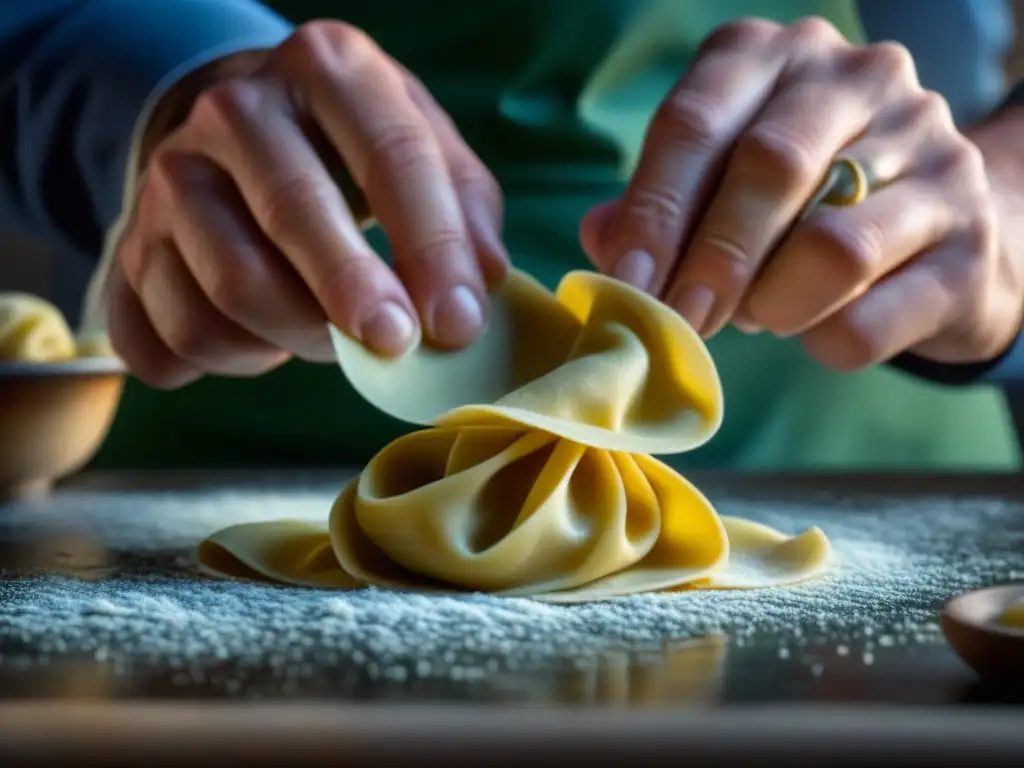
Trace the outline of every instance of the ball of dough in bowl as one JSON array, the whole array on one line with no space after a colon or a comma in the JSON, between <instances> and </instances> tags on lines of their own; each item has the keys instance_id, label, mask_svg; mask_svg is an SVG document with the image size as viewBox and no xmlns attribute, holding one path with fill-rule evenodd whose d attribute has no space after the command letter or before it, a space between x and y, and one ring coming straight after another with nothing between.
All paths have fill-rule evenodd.
<instances>
[{"instance_id":1,"label":"ball of dough in bowl","mask_svg":"<svg viewBox=\"0 0 1024 768\"><path fill-rule=\"evenodd\" d=\"M35 362L56 362L75 359L77 352L74 336L60 310L48 302L38 297L23 293L10 293L0 293L0 361Z\"/></svg>"}]
</instances>

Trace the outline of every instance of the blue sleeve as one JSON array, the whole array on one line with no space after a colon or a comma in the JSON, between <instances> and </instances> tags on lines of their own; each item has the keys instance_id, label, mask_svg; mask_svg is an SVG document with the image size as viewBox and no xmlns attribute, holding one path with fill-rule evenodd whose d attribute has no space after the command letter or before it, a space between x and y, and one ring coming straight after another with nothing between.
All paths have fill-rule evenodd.
<instances>
[{"instance_id":1,"label":"blue sleeve","mask_svg":"<svg viewBox=\"0 0 1024 768\"><path fill-rule=\"evenodd\" d=\"M868 40L874 42L885 40L897 41L906 47L913 56L919 79L924 87L941 93L949 103L958 125L967 126L987 116L1000 104L1006 93L1005 62L1014 42L1014 15L1009 0L857 0L857 8L862 27Z\"/></svg>"},{"instance_id":2,"label":"blue sleeve","mask_svg":"<svg viewBox=\"0 0 1024 768\"><path fill-rule=\"evenodd\" d=\"M1010 3L1004 0L858 0L858 9L863 29L869 41L894 40L906 46L913 56L921 84L940 93L949 102L958 125L969 126L994 112L1007 98L1007 85L1005 81L1005 60L1013 44L1014 18ZM1024 385L1024 338L1018 338L1017 342L998 358L983 363L964 365L941 364L903 353L890 361L889 365L913 376L944 385L995 384L1009 388ZM1024 96L1018 87L1014 92L1018 101Z\"/></svg>"},{"instance_id":3,"label":"blue sleeve","mask_svg":"<svg viewBox=\"0 0 1024 768\"><path fill-rule=\"evenodd\" d=\"M1001 356L980 373L978 380L984 383L996 384L1006 389L1018 390L1024 387L1024 332L1017 337L1012 346Z\"/></svg>"},{"instance_id":4,"label":"blue sleeve","mask_svg":"<svg viewBox=\"0 0 1024 768\"><path fill-rule=\"evenodd\" d=\"M35 0L23 3L6 0L0 4L0 228L22 232L95 260L100 253L104 232L119 215L126 164L136 123L156 95L184 74L217 57L242 50L276 45L292 31L288 23L255 0Z\"/></svg>"}]
</instances>

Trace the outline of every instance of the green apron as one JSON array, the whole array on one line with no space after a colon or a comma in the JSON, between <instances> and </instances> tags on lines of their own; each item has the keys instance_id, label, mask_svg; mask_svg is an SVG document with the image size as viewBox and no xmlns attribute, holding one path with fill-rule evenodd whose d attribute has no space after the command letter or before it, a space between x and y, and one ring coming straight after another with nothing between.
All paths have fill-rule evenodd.
<instances>
[{"instance_id":1,"label":"green apron","mask_svg":"<svg viewBox=\"0 0 1024 768\"><path fill-rule=\"evenodd\" d=\"M637 154L643 131L657 103L687 67L699 43L716 25L751 14L786 21L809 15L827 16L853 40L862 36L851 2L840 0L496 0L490 2L386 0L351 4L338 0L281 0L272 7L297 23L313 18L341 17L367 31L387 51L414 71L455 119L468 142L497 176L506 194L506 241L515 262L553 288L565 271L588 267L576 234L580 217L595 203L618 195ZM804 355L798 342L746 336L728 328L709 343L725 388L726 418L720 433L706 446L671 462L684 467L783 468L934 468L939 467L1016 468L1021 461L1012 424L1000 393L992 388L942 389L883 367L852 374L828 372ZM254 381L210 377L177 392L155 392L133 380L128 385L112 433L94 463L103 467L245 467L295 464L331 466L363 463L386 443L409 428L372 410L347 384L337 367L293 362ZM386 253L385 239L373 231L372 244Z\"/></svg>"}]
</instances>

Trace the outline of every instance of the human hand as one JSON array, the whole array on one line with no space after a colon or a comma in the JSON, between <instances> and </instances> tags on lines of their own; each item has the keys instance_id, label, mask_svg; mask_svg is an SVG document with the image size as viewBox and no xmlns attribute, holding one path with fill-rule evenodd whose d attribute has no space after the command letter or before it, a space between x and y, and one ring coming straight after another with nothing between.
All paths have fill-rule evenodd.
<instances>
[{"instance_id":1,"label":"human hand","mask_svg":"<svg viewBox=\"0 0 1024 768\"><path fill-rule=\"evenodd\" d=\"M501 239L502 200L498 185L421 83L358 30L340 23L321 21L304 25L278 48L225 61L189 98L179 124L147 148L133 215L119 242L107 287L110 340L137 376L154 387L178 388L206 374L254 377L295 356L319 362L334 359L325 325L330 321L380 354L391 356L407 349L420 332L440 346L460 348L477 338L485 322L488 286L501 281L508 263ZM394 271L371 249L360 230L367 213L343 195L336 181L346 168L366 205L387 234L393 253Z\"/></svg>"},{"instance_id":2,"label":"human hand","mask_svg":"<svg viewBox=\"0 0 1024 768\"><path fill-rule=\"evenodd\" d=\"M997 219L983 157L977 147L956 128L945 100L920 86L910 54L894 43L854 47L827 21L812 18L789 26L749 19L722 27L707 39L691 68L664 101L652 121L639 163L623 198L590 211L580 226L584 248L600 268L653 293L677 309L707 338L731 322L745 332L768 331L780 337L799 336L810 354L829 367L847 371L880 362L906 350L939 362L980 362L997 356L1016 336L1021 324L1023 274L998 245ZM849 207L820 206L801 221L800 213L837 155L850 158L869 170L879 184L863 201Z\"/></svg>"}]
</instances>

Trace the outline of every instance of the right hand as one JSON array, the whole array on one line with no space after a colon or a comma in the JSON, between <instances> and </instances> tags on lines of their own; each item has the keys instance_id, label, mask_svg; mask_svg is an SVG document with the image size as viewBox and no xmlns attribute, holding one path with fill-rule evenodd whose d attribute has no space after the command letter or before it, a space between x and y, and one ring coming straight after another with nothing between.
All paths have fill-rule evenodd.
<instances>
[{"instance_id":1,"label":"right hand","mask_svg":"<svg viewBox=\"0 0 1024 768\"><path fill-rule=\"evenodd\" d=\"M159 388L178 388L204 375L255 376L275 368L293 356L318 362L334 359L325 323L331 322L378 354L393 356L405 350L421 334L441 347L461 348L479 337L486 319L488 289L501 281L509 264L501 239L502 200L499 186L422 84L359 31L341 23L321 21L304 25L275 50L239 55L231 77L215 77L189 95L187 115L173 131L158 139L146 153L134 213L119 242L107 289L109 330L114 347L140 380ZM338 184L339 169L345 168L388 237L393 253L394 272L363 238L359 212L347 203Z\"/></svg>"}]
</instances>

